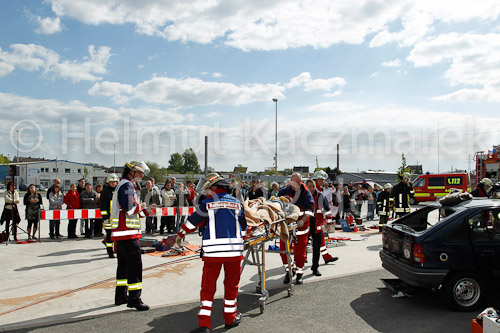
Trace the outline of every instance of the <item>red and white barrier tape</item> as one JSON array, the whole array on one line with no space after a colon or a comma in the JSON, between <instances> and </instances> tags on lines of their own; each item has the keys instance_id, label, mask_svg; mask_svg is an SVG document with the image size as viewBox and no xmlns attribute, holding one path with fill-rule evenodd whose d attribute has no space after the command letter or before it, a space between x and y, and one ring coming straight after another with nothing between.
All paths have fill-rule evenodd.
<instances>
[{"instance_id":1,"label":"red and white barrier tape","mask_svg":"<svg viewBox=\"0 0 500 333\"><path fill-rule=\"evenodd\" d=\"M72 209L68 210L41 210L41 220L56 220L79 219L85 219L102 218L101 213L99 209ZM149 216L177 216L175 215L187 216L191 215L195 211L195 207L162 207L152 210L152 214Z\"/></svg>"}]
</instances>

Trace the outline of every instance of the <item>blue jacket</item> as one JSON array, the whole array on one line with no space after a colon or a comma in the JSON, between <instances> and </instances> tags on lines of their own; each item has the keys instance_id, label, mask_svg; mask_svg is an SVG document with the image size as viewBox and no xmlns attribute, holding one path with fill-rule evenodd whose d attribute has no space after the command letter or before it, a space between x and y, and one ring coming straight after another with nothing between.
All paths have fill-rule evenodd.
<instances>
[{"instance_id":1,"label":"blue jacket","mask_svg":"<svg viewBox=\"0 0 500 333\"><path fill-rule=\"evenodd\" d=\"M296 191L289 185L279 190L279 196L288 196L292 198L292 203L299 207L301 211L304 211L306 215L314 216L314 210L315 202L310 192L307 188L304 183L301 183L299 191Z\"/></svg>"},{"instance_id":2,"label":"blue jacket","mask_svg":"<svg viewBox=\"0 0 500 333\"><path fill-rule=\"evenodd\" d=\"M241 202L226 192L220 191L219 193L211 197L204 199L199 205L194 213L190 215L179 233L182 237L186 234L192 232L198 227L205 226L202 236L202 250L204 260L207 258L236 258L241 259L244 248L244 242L243 238L246 234L246 222L244 209Z\"/></svg>"}]
</instances>

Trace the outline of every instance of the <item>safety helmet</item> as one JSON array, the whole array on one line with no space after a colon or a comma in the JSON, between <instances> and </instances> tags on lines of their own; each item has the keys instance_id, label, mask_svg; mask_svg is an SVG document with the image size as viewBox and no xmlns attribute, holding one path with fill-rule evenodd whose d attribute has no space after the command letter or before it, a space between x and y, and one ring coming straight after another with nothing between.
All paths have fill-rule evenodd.
<instances>
[{"instance_id":1,"label":"safety helmet","mask_svg":"<svg viewBox=\"0 0 500 333\"><path fill-rule=\"evenodd\" d=\"M107 180L108 184L110 182L116 181L119 181L119 177L115 174L114 173L109 175L108 175Z\"/></svg>"},{"instance_id":2,"label":"safety helmet","mask_svg":"<svg viewBox=\"0 0 500 333\"><path fill-rule=\"evenodd\" d=\"M133 161L125 163L125 167L129 168L130 170L142 172L143 172L145 177L146 176L149 174L150 170L149 168L144 161Z\"/></svg>"},{"instance_id":3,"label":"safety helmet","mask_svg":"<svg viewBox=\"0 0 500 333\"><path fill-rule=\"evenodd\" d=\"M387 183L384 185L384 189L392 189L393 186L391 185L393 184Z\"/></svg>"},{"instance_id":4,"label":"safety helmet","mask_svg":"<svg viewBox=\"0 0 500 333\"><path fill-rule=\"evenodd\" d=\"M411 174L408 172L404 172L402 176L402 179L409 179L411 178Z\"/></svg>"},{"instance_id":5,"label":"safety helmet","mask_svg":"<svg viewBox=\"0 0 500 333\"><path fill-rule=\"evenodd\" d=\"M313 180L319 179L323 179L324 180L328 178L328 174L324 171L322 170L317 170L312 177Z\"/></svg>"},{"instance_id":6,"label":"safety helmet","mask_svg":"<svg viewBox=\"0 0 500 333\"><path fill-rule=\"evenodd\" d=\"M208 175L207 174L207 179L203 185L202 189L204 190L211 187L212 186L225 179L222 176L217 173L212 173Z\"/></svg>"},{"instance_id":7,"label":"safety helmet","mask_svg":"<svg viewBox=\"0 0 500 333\"><path fill-rule=\"evenodd\" d=\"M487 186L491 187L493 186L493 182L488 178L483 178L480 182L480 184L483 184Z\"/></svg>"}]
</instances>

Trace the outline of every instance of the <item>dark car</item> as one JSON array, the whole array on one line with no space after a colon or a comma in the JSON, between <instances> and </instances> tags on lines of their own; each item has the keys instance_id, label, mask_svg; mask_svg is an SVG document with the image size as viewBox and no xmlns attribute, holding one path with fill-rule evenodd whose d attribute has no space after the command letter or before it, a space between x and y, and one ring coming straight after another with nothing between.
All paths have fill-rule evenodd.
<instances>
[{"instance_id":1,"label":"dark car","mask_svg":"<svg viewBox=\"0 0 500 333\"><path fill-rule=\"evenodd\" d=\"M47 189L41 184L37 185L35 185L36 190L39 191L47 191Z\"/></svg>"},{"instance_id":2,"label":"dark car","mask_svg":"<svg viewBox=\"0 0 500 333\"><path fill-rule=\"evenodd\" d=\"M422 208L387 225L383 231L383 248L380 252L383 267L410 286L439 290L444 300L456 311L472 311L482 306L488 294L499 291L495 288L500 280L500 200L475 198L452 206L444 207L437 202ZM439 218L438 223L431 224L433 213L436 221Z\"/></svg>"},{"instance_id":3,"label":"dark car","mask_svg":"<svg viewBox=\"0 0 500 333\"><path fill-rule=\"evenodd\" d=\"M20 184L18 188L19 191L27 191L29 187L29 185L27 184Z\"/></svg>"}]
</instances>

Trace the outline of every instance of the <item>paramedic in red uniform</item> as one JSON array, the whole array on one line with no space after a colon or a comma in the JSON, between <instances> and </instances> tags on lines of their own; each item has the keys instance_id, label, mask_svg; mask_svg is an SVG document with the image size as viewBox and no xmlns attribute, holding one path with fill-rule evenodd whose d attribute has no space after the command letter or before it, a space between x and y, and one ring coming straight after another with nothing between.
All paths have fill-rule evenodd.
<instances>
[{"instance_id":1,"label":"paramedic in red uniform","mask_svg":"<svg viewBox=\"0 0 500 333\"><path fill-rule=\"evenodd\" d=\"M115 305L119 305L127 303L127 307L134 308L139 311L149 310L149 306L143 303L140 297L142 289L142 265L140 244L139 240L141 237L141 225L139 213L144 213L147 217L153 208L157 208L151 204L147 211L140 203L135 185L143 177L149 173L149 169L144 162L133 161L129 163L126 163L122 177L113 194L110 209L111 240L116 241L118 262L116 278L115 301Z\"/></svg>"},{"instance_id":2,"label":"paramedic in red uniform","mask_svg":"<svg viewBox=\"0 0 500 333\"><path fill-rule=\"evenodd\" d=\"M321 192L316 189L316 184L314 180L308 180L306 183L309 191L310 191L315 203L314 210L314 216L309 219L310 227L309 233L312 239L313 255L311 268L314 276L321 276L319 269L320 248L324 243L323 225L325 221L325 216L331 219L331 213L328 202ZM338 260L338 258L336 257L326 263ZM327 255L331 257L326 251L326 244L325 246L325 251Z\"/></svg>"},{"instance_id":3,"label":"paramedic in red uniform","mask_svg":"<svg viewBox=\"0 0 500 333\"><path fill-rule=\"evenodd\" d=\"M198 328L191 332L209 332L211 325L212 306L216 289L216 285L222 266L224 266L224 317L226 329L237 326L241 320L241 313L237 312L237 301L238 285L240 280L241 262L243 258L244 242L243 238L246 233L246 223L244 209L240 201L230 195L230 183L218 174L212 174L204 184L203 189L207 195L206 199L202 200L194 213L188 217L187 221L183 224L176 240L178 246L186 234L195 231L196 227L204 226L202 237L202 259L204 263L200 295L201 301L198 317Z\"/></svg>"},{"instance_id":4,"label":"paramedic in red uniform","mask_svg":"<svg viewBox=\"0 0 500 333\"><path fill-rule=\"evenodd\" d=\"M326 264L337 261L339 257L333 257L328 253L326 244L325 237L322 226L323 226L325 221L324 216L322 211L320 216L317 217L322 220L321 221L319 226L321 227L320 252ZM324 209L324 212L328 212L326 219L326 223L333 223L333 217L338 214L338 202L337 206L329 204L327 199L325 196L326 204L324 203L320 206L319 210ZM325 181L328 177L328 174L324 170L319 170L313 175L312 180L315 181L316 189L319 192L323 194L324 187L323 186ZM318 214L318 201L315 197L315 215ZM317 276L322 276L316 268L316 274L313 268L313 274ZM316 227L318 227L318 219L316 219ZM314 197L314 193L308 188ZM337 201L332 198L332 202ZM314 235L311 231L309 235Z\"/></svg>"},{"instance_id":5,"label":"paramedic in red uniform","mask_svg":"<svg viewBox=\"0 0 500 333\"><path fill-rule=\"evenodd\" d=\"M314 200L310 192L302 181L302 177L300 173L294 173L291 178L289 185L283 188L279 192L279 196L287 197L290 198L290 202L298 206L303 215L297 220L297 226L298 228L296 232L297 239L294 246L294 257L296 268L297 269L292 271L293 275L297 272L296 284L303 284L302 276L307 254L307 245L309 233L309 218L315 214L313 214L314 206ZM281 253L282 261L287 270L283 283L286 284L290 283L290 272L288 272L288 265L287 256L283 253ZM285 249L285 243L280 240L280 249Z\"/></svg>"}]
</instances>

